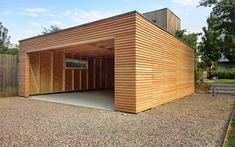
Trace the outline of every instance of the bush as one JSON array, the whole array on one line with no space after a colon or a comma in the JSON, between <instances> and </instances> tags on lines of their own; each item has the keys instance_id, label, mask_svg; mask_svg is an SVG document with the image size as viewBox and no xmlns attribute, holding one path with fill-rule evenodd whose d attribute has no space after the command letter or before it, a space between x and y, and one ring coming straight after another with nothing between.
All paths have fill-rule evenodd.
<instances>
[{"instance_id":1,"label":"bush","mask_svg":"<svg viewBox=\"0 0 235 147\"><path fill-rule=\"evenodd\" d=\"M235 68L233 67L234 68L229 68L225 70L221 71L223 70L220 71L216 71L215 73L215 76L219 79L235 79Z\"/></svg>"},{"instance_id":2,"label":"bush","mask_svg":"<svg viewBox=\"0 0 235 147\"><path fill-rule=\"evenodd\" d=\"M199 68L196 70L195 71L195 84L197 85L201 84L201 83L203 80L203 69Z\"/></svg>"}]
</instances>

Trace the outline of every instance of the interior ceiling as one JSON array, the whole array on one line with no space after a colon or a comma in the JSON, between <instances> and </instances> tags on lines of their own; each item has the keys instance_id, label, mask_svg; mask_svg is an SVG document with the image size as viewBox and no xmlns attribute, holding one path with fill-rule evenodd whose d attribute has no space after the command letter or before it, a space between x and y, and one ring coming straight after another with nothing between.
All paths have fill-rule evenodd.
<instances>
[{"instance_id":1,"label":"interior ceiling","mask_svg":"<svg viewBox=\"0 0 235 147\"><path fill-rule=\"evenodd\" d=\"M95 42L75 46L67 47L62 49L52 50L56 52L61 52L75 54L81 56L91 57L98 56L113 56L114 54L114 41L113 39L111 40L107 40Z\"/></svg>"}]
</instances>

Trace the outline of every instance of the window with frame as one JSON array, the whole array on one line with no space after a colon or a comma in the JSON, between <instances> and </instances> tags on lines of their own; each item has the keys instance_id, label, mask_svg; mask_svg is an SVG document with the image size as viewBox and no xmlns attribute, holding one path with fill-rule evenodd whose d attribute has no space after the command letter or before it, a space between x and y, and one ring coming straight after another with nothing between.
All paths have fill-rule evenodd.
<instances>
[{"instance_id":1,"label":"window with frame","mask_svg":"<svg viewBox=\"0 0 235 147\"><path fill-rule=\"evenodd\" d=\"M88 61L87 60L73 59L66 59L66 68L70 68L83 69L88 69Z\"/></svg>"}]
</instances>

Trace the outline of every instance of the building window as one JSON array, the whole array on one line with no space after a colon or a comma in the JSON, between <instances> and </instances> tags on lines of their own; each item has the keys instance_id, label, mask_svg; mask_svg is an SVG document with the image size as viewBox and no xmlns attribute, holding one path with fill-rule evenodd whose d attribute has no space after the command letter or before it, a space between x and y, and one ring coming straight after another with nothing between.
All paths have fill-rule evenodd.
<instances>
[{"instance_id":1,"label":"building window","mask_svg":"<svg viewBox=\"0 0 235 147\"><path fill-rule=\"evenodd\" d=\"M83 69L88 69L88 61L87 60L73 59L66 59L66 68L70 68Z\"/></svg>"}]
</instances>

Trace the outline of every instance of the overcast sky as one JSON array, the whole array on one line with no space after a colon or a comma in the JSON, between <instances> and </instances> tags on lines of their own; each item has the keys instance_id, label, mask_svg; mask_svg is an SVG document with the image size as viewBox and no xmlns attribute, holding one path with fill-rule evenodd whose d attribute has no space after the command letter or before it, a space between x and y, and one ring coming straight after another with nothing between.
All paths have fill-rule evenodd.
<instances>
[{"instance_id":1,"label":"overcast sky","mask_svg":"<svg viewBox=\"0 0 235 147\"><path fill-rule=\"evenodd\" d=\"M210 13L210 9L202 7L197 7L200 0L66 0L68 1L62 0L0 0L0 22L2 22L4 26L8 28L12 43L18 43L19 40L34 36L39 34L43 31L43 27L47 27L53 24L60 26L62 28L66 28L89 22L131 11L136 10L142 13L163 8L168 8L172 10L177 16L181 18L181 28L186 29L191 32L202 32L201 28L206 25L206 19Z\"/></svg>"}]
</instances>

